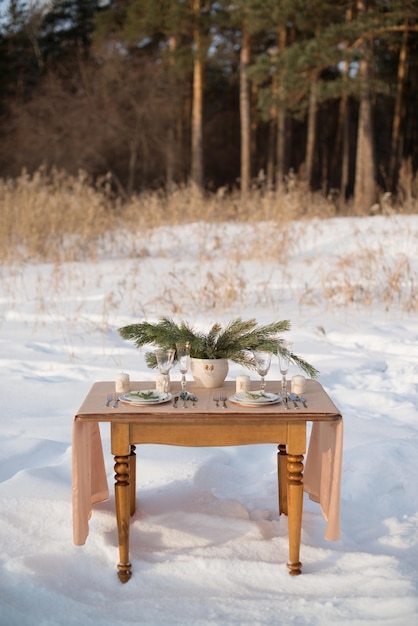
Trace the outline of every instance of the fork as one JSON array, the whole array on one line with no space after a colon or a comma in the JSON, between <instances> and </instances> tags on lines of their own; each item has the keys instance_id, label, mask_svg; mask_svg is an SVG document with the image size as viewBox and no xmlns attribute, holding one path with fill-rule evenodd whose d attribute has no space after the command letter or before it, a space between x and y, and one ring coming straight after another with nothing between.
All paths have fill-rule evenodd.
<instances>
[{"instance_id":1,"label":"fork","mask_svg":"<svg viewBox=\"0 0 418 626\"><path fill-rule=\"evenodd\" d=\"M219 397L213 397L213 401L216 403L216 407L219 408L219 401L222 399Z\"/></svg>"},{"instance_id":2,"label":"fork","mask_svg":"<svg viewBox=\"0 0 418 626\"><path fill-rule=\"evenodd\" d=\"M107 396L105 406L108 407L109 407L110 404L113 399L113 394L107 394Z\"/></svg>"},{"instance_id":3,"label":"fork","mask_svg":"<svg viewBox=\"0 0 418 626\"><path fill-rule=\"evenodd\" d=\"M302 396L299 396L300 403L301 401L302 403L306 409L307 407L308 409L306 398Z\"/></svg>"},{"instance_id":4,"label":"fork","mask_svg":"<svg viewBox=\"0 0 418 626\"><path fill-rule=\"evenodd\" d=\"M113 408L118 408L118 404L120 396L117 393L116 395L115 393L114 398Z\"/></svg>"},{"instance_id":5,"label":"fork","mask_svg":"<svg viewBox=\"0 0 418 626\"><path fill-rule=\"evenodd\" d=\"M227 399L227 397L223 395L221 396L220 396L219 400L223 403L222 406L222 407L226 409L227 408L228 408L226 403Z\"/></svg>"}]
</instances>

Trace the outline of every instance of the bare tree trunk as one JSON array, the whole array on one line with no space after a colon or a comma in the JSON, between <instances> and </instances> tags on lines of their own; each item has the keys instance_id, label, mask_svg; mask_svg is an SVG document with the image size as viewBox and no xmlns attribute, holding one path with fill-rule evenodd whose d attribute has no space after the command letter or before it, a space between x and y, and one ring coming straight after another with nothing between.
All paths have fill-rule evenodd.
<instances>
[{"instance_id":1,"label":"bare tree trunk","mask_svg":"<svg viewBox=\"0 0 418 626\"><path fill-rule=\"evenodd\" d=\"M250 186L251 184L251 174L255 175L254 174L254 163L256 163L257 153L257 114L258 88L255 84L251 82L250 85Z\"/></svg>"},{"instance_id":2,"label":"bare tree trunk","mask_svg":"<svg viewBox=\"0 0 418 626\"><path fill-rule=\"evenodd\" d=\"M191 179L191 158L190 139L188 131L192 117L192 113L193 105L192 106L193 94L189 89L182 104L181 116L179 117L176 128L176 133L178 138L178 142L181 147L181 161L182 165L181 172L182 178L185 182Z\"/></svg>"},{"instance_id":3,"label":"bare tree trunk","mask_svg":"<svg viewBox=\"0 0 418 626\"><path fill-rule=\"evenodd\" d=\"M337 132L333 156L334 163L340 165L340 189L343 199L347 197L349 168L349 138L348 129L349 125L348 100L348 91L345 85L347 84L349 66L348 62L345 62L342 72L343 85L338 114L338 121Z\"/></svg>"},{"instance_id":4,"label":"bare tree trunk","mask_svg":"<svg viewBox=\"0 0 418 626\"><path fill-rule=\"evenodd\" d=\"M202 52L201 47L200 24L200 0L193 0L193 9L195 21L193 34L194 50L193 73L193 94L191 131L192 135L191 142L191 179L199 188L203 188L203 142L202 138L203 134L203 67L201 59Z\"/></svg>"},{"instance_id":5,"label":"bare tree trunk","mask_svg":"<svg viewBox=\"0 0 418 626\"><path fill-rule=\"evenodd\" d=\"M342 124L342 140L341 163L341 190L344 199L348 196L349 173L349 108L348 91L344 88L342 96L341 108ZM347 80L348 76L349 65L347 61L344 73L344 79Z\"/></svg>"},{"instance_id":6,"label":"bare tree trunk","mask_svg":"<svg viewBox=\"0 0 418 626\"><path fill-rule=\"evenodd\" d=\"M306 181L308 185L311 185L313 178L314 152L315 149L316 135L317 99L317 79L316 74L313 74L311 78L310 87L309 103L308 116L307 135L306 158Z\"/></svg>"},{"instance_id":7,"label":"bare tree trunk","mask_svg":"<svg viewBox=\"0 0 418 626\"><path fill-rule=\"evenodd\" d=\"M175 126L176 121L174 117L169 120L169 125L167 133L166 160L166 187L168 190L172 189L175 173ZM174 55L176 48L176 41L175 37L170 37L169 43L170 57L169 61L170 75L174 65ZM174 84L172 88L175 88Z\"/></svg>"},{"instance_id":8,"label":"bare tree trunk","mask_svg":"<svg viewBox=\"0 0 418 626\"><path fill-rule=\"evenodd\" d=\"M276 191L280 191L283 186L285 171L286 138L286 111L283 105L283 99L281 96L283 92L282 86L278 84L277 87L277 92L278 104L276 108L276 127L277 131L276 138ZM279 50L283 50L286 45L286 26L281 26L278 33L277 40Z\"/></svg>"},{"instance_id":9,"label":"bare tree trunk","mask_svg":"<svg viewBox=\"0 0 418 626\"><path fill-rule=\"evenodd\" d=\"M250 169L251 149L251 107L249 82L247 73L250 60L250 40L246 24L246 19L243 20L242 41L240 56L240 108L241 142L241 176L240 187L242 195L248 193L250 186L250 179L251 173Z\"/></svg>"},{"instance_id":10,"label":"bare tree trunk","mask_svg":"<svg viewBox=\"0 0 418 626\"><path fill-rule=\"evenodd\" d=\"M360 90L360 98L357 141L355 177L354 202L356 208L363 211L370 208L376 200L375 161L373 146L372 117L371 108L371 100L368 82L368 61L362 60L359 65L359 71L361 83Z\"/></svg>"},{"instance_id":11,"label":"bare tree trunk","mask_svg":"<svg viewBox=\"0 0 418 626\"><path fill-rule=\"evenodd\" d=\"M286 121L286 111L282 104L279 108L277 116L277 127L276 150L276 190L281 190L283 186L286 172Z\"/></svg>"},{"instance_id":12,"label":"bare tree trunk","mask_svg":"<svg viewBox=\"0 0 418 626\"><path fill-rule=\"evenodd\" d=\"M354 202L355 209L362 211L367 210L375 203L376 197L376 184L375 177L376 173L375 158L373 147L372 114L371 98L369 86L369 63L365 55L359 63L360 96L359 111L355 173ZM365 12L365 4L364 0L357 0L357 7L360 12ZM364 43L364 51L367 55L366 43Z\"/></svg>"},{"instance_id":13,"label":"bare tree trunk","mask_svg":"<svg viewBox=\"0 0 418 626\"><path fill-rule=\"evenodd\" d=\"M401 151L400 140L400 129L404 89L407 72L407 57L408 35L408 22L406 19L405 26L403 33L402 41L399 58L398 72L397 89L393 121L391 144L390 177L393 186L395 188L397 171Z\"/></svg>"},{"instance_id":14,"label":"bare tree trunk","mask_svg":"<svg viewBox=\"0 0 418 626\"><path fill-rule=\"evenodd\" d=\"M283 187L285 172L285 153L286 137L285 128L286 112L282 103L283 99L279 97L283 89L278 83L276 74L273 78L273 98L274 102L271 109L271 118L269 130L268 162L267 173L267 188L272 189L275 181L276 192Z\"/></svg>"},{"instance_id":15,"label":"bare tree trunk","mask_svg":"<svg viewBox=\"0 0 418 626\"><path fill-rule=\"evenodd\" d=\"M271 117L268 130L267 162L266 173L266 181L267 189L272 189L274 185L275 156L276 132L276 121L277 115L276 108L274 105L271 110Z\"/></svg>"},{"instance_id":16,"label":"bare tree trunk","mask_svg":"<svg viewBox=\"0 0 418 626\"><path fill-rule=\"evenodd\" d=\"M349 175L349 106L348 89L347 87L349 75L349 62L345 61L343 66L342 73L343 86L342 91L339 109L337 135L334 154L334 163L340 163L340 191L343 201L347 198L348 193ZM353 13L353 9L350 3L346 11L346 16L347 22L352 21Z\"/></svg>"}]
</instances>

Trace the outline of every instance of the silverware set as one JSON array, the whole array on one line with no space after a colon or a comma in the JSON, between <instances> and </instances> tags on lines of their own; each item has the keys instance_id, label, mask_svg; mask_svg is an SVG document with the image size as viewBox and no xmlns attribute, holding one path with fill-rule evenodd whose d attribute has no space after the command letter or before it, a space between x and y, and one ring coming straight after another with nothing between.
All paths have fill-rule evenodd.
<instances>
[{"instance_id":1,"label":"silverware set","mask_svg":"<svg viewBox=\"0 0 418 626\"><path fill-rule=\"evenodd\" d=\"M192 405L194 408L198 400L197 396L193 395L186 391L183 391L179 394L174 396L172 406L174 409L177 408L177 404L179 399L183 399L183 403L182 407L185 409L188 407L187 402L190 401L192 402Z\"/></svg>"},{"instance_id":2,"label":"silverware set","mask_svg":"<svg viewBox=\"0 0 418 626\"><path fill-rule=\"evenodd\" d=\"M298 395L294 393L290 393L283 397L283 403L286 409L290 409L289 404L290 401L295 409L299 409L300 407L298 403L299 402L306 408L308 408L307 402L305 397L301 396Z\"/></svg>"},{"instance_id":3,"label":"silverware set","mask_svg":"<svg viewBox=\"0 0 418 626\"><path fill-rule=\"evenodd\" d=\"M113 399L113 394L108 394L107 397L105 405L107 407L109 407L110 404Z\"/></svg>"},{"instance_id":4,"label":"silverware set","mask_svg":"<svg viewBox=\"0 0 418 626\"><path fill-rule=\"evenodd\" d=\"M216 408L220 408L220 403L222 403L222 408L228 408L227 401L227 396L221 395L220 396L214 397L213 396L213 400L216 404Z\"/></svg>"},{"instance_id":5,"label":"silverware set","mask_svg":"<svg viewBox=\"0 0 418 626\"><path fill-rule=\"evenodd\" d=\"M307 402L305 397L301 396L299 398L299 401L303 404L304 408L308 408Z\"/></svg>"},{"instance_id":6,"label":"silverware set","mask_svg":"<svg viewBox=\"0 0 418 626\"><path fill-rule=\"evenodd\" d=\"M118 406L120 395L118 394L107 394L107 396L105 406L108 408L113 401L113 408L118 408Z\"/></svg>"}]
</instances>

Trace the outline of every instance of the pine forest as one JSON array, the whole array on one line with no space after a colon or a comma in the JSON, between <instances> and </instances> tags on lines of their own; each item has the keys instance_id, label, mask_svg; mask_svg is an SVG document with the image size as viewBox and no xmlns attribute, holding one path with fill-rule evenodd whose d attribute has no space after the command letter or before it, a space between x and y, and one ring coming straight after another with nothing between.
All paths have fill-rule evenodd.
<instances>
[{"instance_id":1,"label":"pine forest","mask_svg":"<svg viewBox=\"0 0 418 626\"><path fill-rule=\"evenodd\" d=\"M12 181L23 174L58 171L75 177L81 170L91 181L102 181L121 202L145 191L165 193L188 184L206 194L236 194L242 198L256 190L263 193L285 193L293 183L328 200L340 211L357 213L408 206L417 211L418 183L418 1L390 0L57 0L1 0L0 5L0 179Z\"/></svg>"}]
</instances>

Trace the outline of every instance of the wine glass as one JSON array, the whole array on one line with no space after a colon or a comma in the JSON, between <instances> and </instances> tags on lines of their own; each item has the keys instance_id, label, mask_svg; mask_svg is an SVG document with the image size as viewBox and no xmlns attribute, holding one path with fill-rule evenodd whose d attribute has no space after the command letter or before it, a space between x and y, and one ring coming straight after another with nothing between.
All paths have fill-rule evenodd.
<instances>
[{"instance_id":1,"label":"wine glass","mask_svg":"<svg viewBox=\"0 0 418 626\"><path fill-rule=\"evenodd\" d=\"M282 374L282 384L281 382L282 390L282 394L283 398L287 398L287 384L286 375L288 374L290 363L290 358L292 343L287 341L279 343L278 353L280 373Z\"/></svg>"},{"instance_id":2,"label":"wine glass","mask_svg":"<svg viewBox=\"0 0 418 626\"><path fill-rule=\"evenodd\" d=\"M269 371L271 362L271 356L272 356L270 352L258 351L254 351L253 353L255 361L255 367L258 374L260 375L261 379L260 388L263 392L265 388L265 377Z\"/></svg>"},{"instance_id":3,"label":"wine glass","mask_svg":"<svg viewBox=\"0 0 418 626\"><path fill-rule=\"evenodd\" d=\"M160 373L164 375L164 392L167 392L169 387L169 378L168 376L173 364L175 354L175 350L173 349L157 348L155 352L157 363Z\"/></svg>"},{"instance_id":4,"label":"wine glass","mask_svg":"<svg viewBox=\"0 0 418 626\"><path fill-rule=\"evenodd\" d=\"M185 342L183 343L176 343L177 354L177 358L181 375L182 373L181 386L182 390L185 391L187 382L186 379L186 374L188 371L190 364L190 342Z\"/></svg>"}]
</instances>

